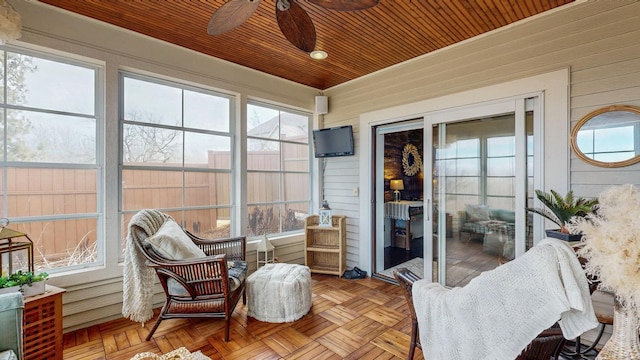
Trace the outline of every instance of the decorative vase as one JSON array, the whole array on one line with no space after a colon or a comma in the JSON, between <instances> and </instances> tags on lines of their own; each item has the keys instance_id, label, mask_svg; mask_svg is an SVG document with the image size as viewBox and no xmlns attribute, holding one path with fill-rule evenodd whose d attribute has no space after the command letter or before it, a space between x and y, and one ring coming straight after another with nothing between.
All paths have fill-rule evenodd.
<instances>
[{"instance_id":1,"label":"decorative vase","mask_svg":"<svg viewBox=\"0 0 640 360\"><path fill-rule=\"evenodd\" d=\"M640 360L640 347L638 331L639 323L638 319L630 314L619 302L616 297L614 304L614 318L612 334L610 338L597 356L595 360L606 360L610 359L623 360Z\"/></svg>"}]
</instances>

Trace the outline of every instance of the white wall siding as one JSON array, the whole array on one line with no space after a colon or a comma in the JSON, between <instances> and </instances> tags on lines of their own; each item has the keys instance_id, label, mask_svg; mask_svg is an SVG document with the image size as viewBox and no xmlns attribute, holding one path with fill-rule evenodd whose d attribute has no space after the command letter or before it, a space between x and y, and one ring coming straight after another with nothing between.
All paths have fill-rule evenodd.
<instances>
[{"instance_id":1,"label":"white wall siding","mask_svg":"<svg viewBox=\"0 0 640 360\"><path fill-rule=\"evenodd\" d=\"M640 105L640 28L640 1L601 1L597 2L578 2L442 50L330 89L324 93L332 99L330 113L325 116L325 122L333 125L358 124L360 114L447 95L566 68L571 70L571 95L570 126L595 108L611 104L625 104ZM580 196L594 196L609 184L640 182L639 165L618 169L603 169L584 164L571 153L570 187ZM330 201L335 201L334 211L354 213L352 204L344 205L337 199L342 193L343 183L355 186L359 183L359 175L347 176L334 174L345 168L359 168L362 162L370 161L367 154L357 154L353 157L337 160L329 159L323 185ZM348 267L358 265L360 251L358 243L359 229L349 227L348 232ZM358 223L358 219L352 219L349 225ZM369 134L356 134L359 138Z\"/></svg>"},{"instance_id":2,"label":"white wall siding","mask_svg":"<svg viewBox=\"0 0 640 360\"><path fill-rule=\"evenodd\" d=\"M572 127L583 117L594 110L611 105L620 104L640 106L640 40L640 25L638 21L640 14L639 3L628 6L621 6L602 13L597 19L593 19L594 28L584 34L593 40L580 53L585 55L576 58L571 64L571 109L570 118ZM591 165L583 161L571 152L571 187L579 196L595 197L609 186L632 183L640 186L640 163L621 168L604 168Z\"/></svg>"}]
</instances>

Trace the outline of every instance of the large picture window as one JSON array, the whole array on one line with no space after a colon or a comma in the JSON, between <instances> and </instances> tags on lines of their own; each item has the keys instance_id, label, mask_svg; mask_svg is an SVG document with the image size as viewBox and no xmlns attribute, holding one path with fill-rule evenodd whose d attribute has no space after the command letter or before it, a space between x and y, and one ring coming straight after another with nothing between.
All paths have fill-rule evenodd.
<instances>
[{"instance_id":1,"label":"large picture window","mask_svg":"<svg viewBox=\"0 0 640 360\"><path fill-rule=\"evenodd\" d=\"M311 203L310 147L309 143L310 115L255 102L248 103L247 128L247 207L248 215L247 236L290 232L303 229L305 216L309 214Z\"/></svg>"},{"instance_id":2,"label":"large picture window","mask_svg":"<svg viewBox=\"0 0 640 360\"><path fill-rule=\"evenodd\" d=\"M138 211L145 208L154 208L169 214L186 229L197 235L208 238L216 238L230 236L233 185L231 165L234 155L232 151L233 136L230 124L233 101L230 96L204 89L124 72L120 75L121 172L121 198L120 205L123 238L130 219Z\"/></svg>"},{"instance_id":3,"label":"large picture window","mask_svg":"<svg viewBox=\"0 0 640 360\"><path fill-rule=\"evenodd\" d=\"M102 176L103 160L98 150L102 145L97 135L103 126L96 109L103 108L97 89L101 88L101 67L65 58L0 47L0 187L1 199L0 216L10 219L9 228L28 234L34 243L35 268L52 273L104 263L101 247L103 214L100 180ZM26 268L27 257L18 256L13 258L14 268Z\"/></svg>"}]
</instances>

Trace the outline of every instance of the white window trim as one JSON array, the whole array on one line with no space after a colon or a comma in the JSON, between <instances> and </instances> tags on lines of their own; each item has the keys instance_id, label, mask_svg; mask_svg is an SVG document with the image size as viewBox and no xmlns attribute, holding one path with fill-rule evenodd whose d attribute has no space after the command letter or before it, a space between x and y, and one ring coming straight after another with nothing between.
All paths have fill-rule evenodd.
<instances>
[{"instance_id":1,"label":"white window trim","mask_svg":"<svg viewBox=\"0 0 640 360\"><path fill-rule=\"evenodd\" d=\"M94 70L94 84L95 90L94 115L96 123L96 155L95 165L74 164L72 168L85 169L96 169L96 212L58 215L54 214L36 217L29 217L29 221L40 219L58 220L79 218L77 217L87 218L86 215L96 219L96 240L97 258L96 262L84 265L75 265L68 270L57 273L50 271L50 278L63 282L77 282L82 277L74 275L97 270L105 269L108 259L108 247L105 243L107 236L105 222L105 196L106 192L105 183L105 118L105 83L106 65L104 61L31 44L18 41L18 46L7 44L0 46L0 50L19 53L23 55L31 56L75 66L87 68ZM55 168L64 167L64 163L47 163L49 168ZM51 110L41 109L43 113L68 113ZM22 167L41 167L26 163L20 163ZM91 118L89 116L80 114L75 116ZM23 221L26 217L12 217Z\"/></svg>"},{"instance_id":2,"label":"white window trim","mask_svg":"<svg viewBox=\"0 0 640 360\"><path fill-rule=\"evenodd\" d=\"M313 147L312 140L312 130L316 122L313 114L305 110L297 109L291 107L257 99L247 99L243 104L244 123L242 135L243 145L241 154L244 160L242 169L244 174L251 172L267 172L284 174L289 172L282 170L256 170L248 171L246 158L248 153L247 146L247 142L248 138L260 140L263 138L253 137L248 136L248 115L247 113L248 105L259 106L279 111L288 112L308 117L308 138L307 143L309 150L308 160L309 159L308 172L310 181L309 186L309 190L310 198L305 201L295 201L299 203L309 202L309 214L312 214L312 209L316 201L317 185L315 180L317 172L317 160L313 158L312 151ZM253 203L249 204L247 200L247 176L238 176L243 179L242 185L243 203L241 217L244 220L238 233L247 234L249 206L271 204L278 205L287 203L281 199L277 201L264 203ZM296 239L304 232L304 229L277 233L268 235L270 239ZM247 239L248 244L253 244L258 242L261 236L252 236ZM264 138L266 140L281 143L296 143L281 140Z\"/></svg>"},{"instance_id":3,"label":"white window trim","mask_svg":"<svg viewBox=\"0 0 640 360\"><path fill-rule=\"evenodd\" d=\"M229 174L230 178L231 194L235 193L236 189L234 180L238 175L233 166L234 159L238 157L234 144L236 140L234 122L234 105L237 100L235 96L205 87L175 79L168 79L160 75L145 73L129 70L119 70L118 75L118 149L118 184L117 188L118 196L118 203L117 210L119 227L126 231L124 224L120 224L123 214L134 213L138 210L122 210L122 171L127 170L151 170L174 171L185 171ZM128 165L122 164L122 140L123 124L131 124L176 130L182 132L194 132L194 130L203 130L184 127L184 124L177 126L162 124L151 124L125 120L123 112L124 87L124 82L126 78L172 87L185 91L204 93L228 99L230 104L229 109L229 126L228 131L211 130L197 131L202 133L224 137L229 137L230 141L231 165L229 169L209 169L204 171L198 168L173 167ZM213 210L222 208L229 209L231 226L230 231L230 236L238 236L233 225L237 222L235 217L236 212L233 194L229 204L198 206L184 206L171 209L179 211L198 209L206 209ZM121 259L118 251L118 262ZM121 238L127 235L120 234Z\"/></svg>"}]
</instances>

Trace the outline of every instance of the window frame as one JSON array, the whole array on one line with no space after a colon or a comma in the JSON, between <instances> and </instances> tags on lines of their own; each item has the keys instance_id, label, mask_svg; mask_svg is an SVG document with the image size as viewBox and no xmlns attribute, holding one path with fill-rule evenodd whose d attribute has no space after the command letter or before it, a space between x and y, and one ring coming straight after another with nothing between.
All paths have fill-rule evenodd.
<instances>
[{"instance_id":1,"label":"window frame","mask_svg":"<svg viewBox=\"0 0 640 360\"><path fill-rule=\"evenodd\" d=\"M307 171L300 171L288 170L281 168L278 170L269 169L257 170L252 170L248 169L248 163L244 170L247 175L247 189L249 185L249 173L279 174L278 187L279 199L275 201L270 201L250 202L247 195L246 201L247 217L253 207L261 207L271 205L281 208L289 204L308 204L307 210L308 214L312 214L313 201L314 171L314 163L312 143L313 113L294 109L289 107L272 104L257 100L249 99L246 105L248 115L250 106L255 106L277 111L279 111L279 118L283 112L302 116L307 118L307 143L280 139L280 135L277 139L254 136L249 135L248 116L245 136L247 145L242 149L244 155L248 157L249 147L250 140L265 141L272 141L279 144L278 151L282 160L282 144L306 145L308 148L307 154L308 164ZM282 178L289 174L306 174L309 179L308 190L309 198L304 200L292 200L288 201L283 199ZM304 232L304 227L297 230L283 231L283 222L284 214L279 212L279 232L275 233L267 233L267 237L276 237L300 234ZM255 234L249 235L249 223L243 227L242 232L247 235L248 242L259 238L264 234ZM279 121L279 126L283 123Z\"/></svg>"},{"instance_id":2,"label":"window frame","mask_svg":"<svg viewBox=\"0 0 640 360\"><path fill-rule=\"evenodd\" d=\"M104 170L106 162L104 146L105 120L104 114L105 102L105 66L104 62L58 51L50 50L37 50L22 46L0 45L0 51L5 65L8 52L87 69L93 71L93 83L94 93L93 114L88 114L63 110L57 110L38 107L14 105L7 104L7 79L4 75L2 85L5 90L0 106L0 110L3 114L2 126L4 130L7 110L18 110L50 115L71 116L84 119L90 119L95 121L95 130L94 134L95 144L95 163L52 162L42 161L6 161L7 152L4 148L0 160L0 169L5 180L9 168L24 169L44 169L95 170L95 185L96 203L95 212L81 212L32 216L13 216L8 215L7 182L3 180L3 186L1 190L3 199L2 203L3 213L10 219L12 224L24 224L48 221L87 220L95 220L96 243L96 259L92 262L54 268L46 268L47 273L57 276L84 270L100 269L105 266L107 257L105 243L106 236L105 227L105 193ZM3 131L3 146L6 146L7 131ZM4 73L8 72L8 65L4 67Z\"/></svg>"},{"instance_id":3,"label":"window frame","mask_svg":"<svg viewBox=\"0 0 640 360\"><path fill-rule=\"evenodd\" d=\"M126 234L126 224L122 224L123 218L128 215L133 215L141 209L123 209L123 172L129 170L181 172L182 181L181 194L181 206L160 208L158 210L169 212L181 212L183 216L182 226L184 226L184 213L195 210L210 210L227 209L229 213L230 229L230 236L235 236L236 208L235 193L237 189L235 178L237 171L233 170L237 155L236 150L236 129L234 125L234 111L237 100L234 96L217 91L200 84L192 84L176 79L168 80L157 74L149 75L134 71L120 69L118 73L118 201L117 210L119 227L124 232L119 235L122 242ZM229 145L230 167L225 169L217 168L185 167L184 142L182 143L181 160L181 166L145 165L124 165L124 159L123 138L125 125L143 126L180 131L184 140L185 134L202 134L225 137L229 137ZM124 112L125 91L124 84L125 78L133 79L150 83L179 89L182 93L181 114L180 125L155 124L141 121L126 120ZM228 126L228 131L210 130L184 126L185 115L184 110L184 91L188 91L220 97L229 101ZM228 204L185 205L185 173L229 174L230 195ZM119 261L123 260L122 252L119 254Z\"/></svg>"}]
</instances>

